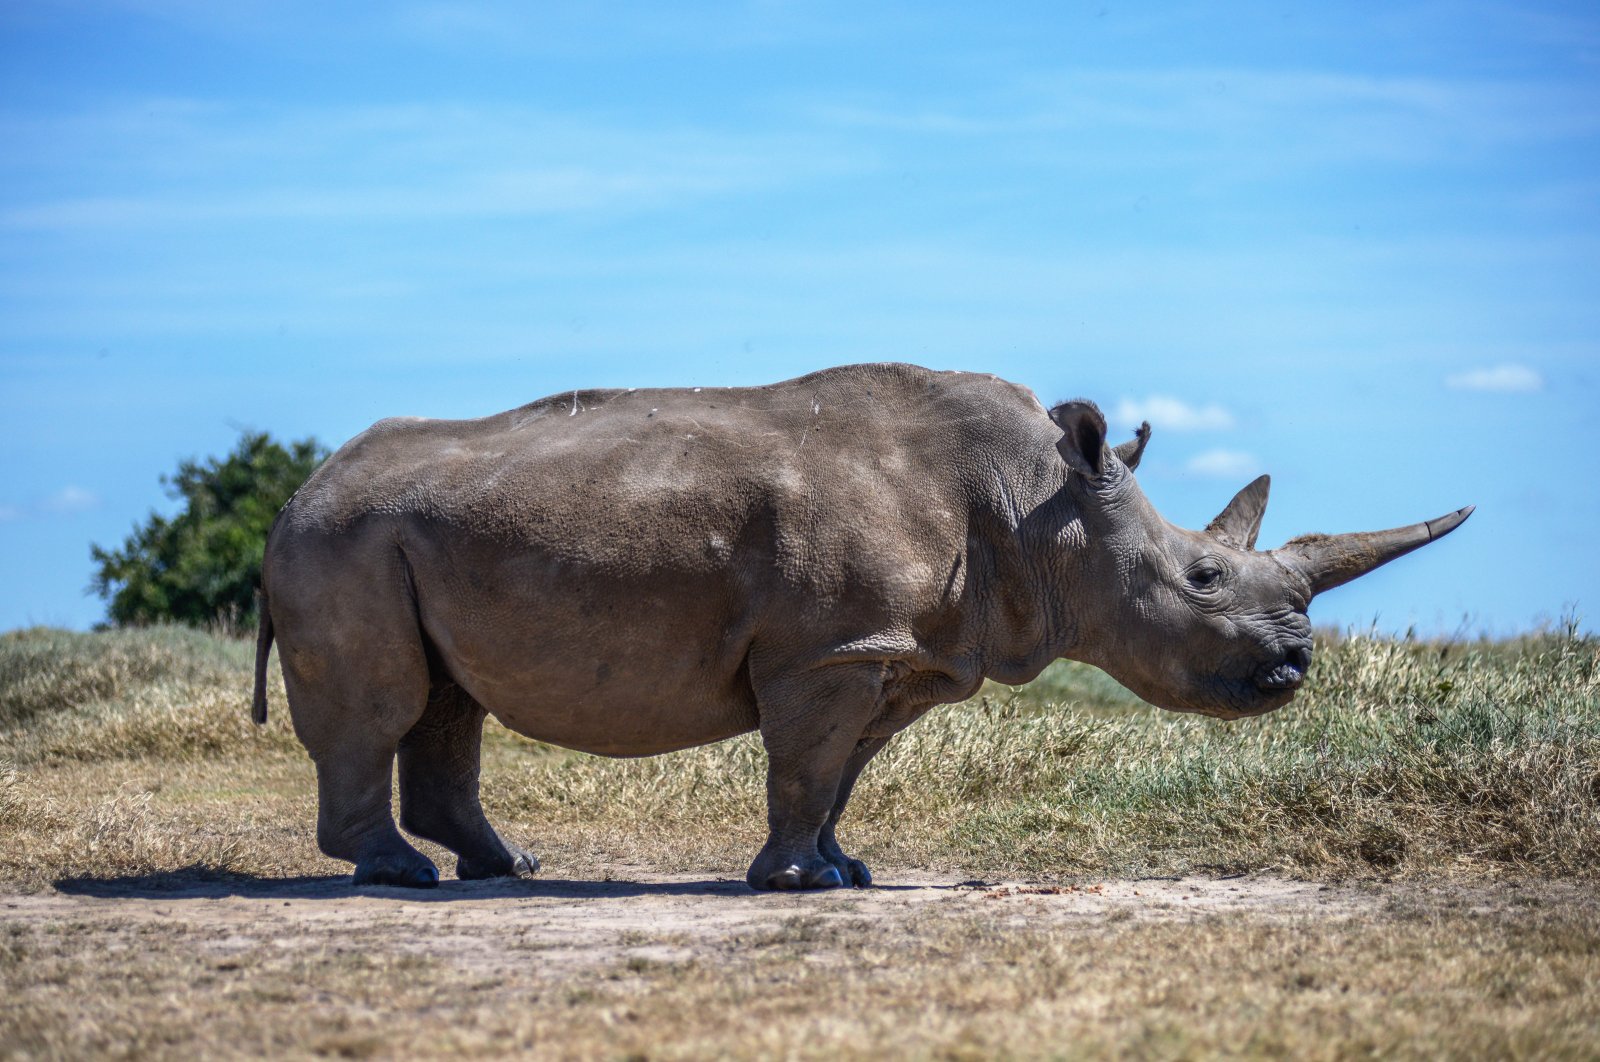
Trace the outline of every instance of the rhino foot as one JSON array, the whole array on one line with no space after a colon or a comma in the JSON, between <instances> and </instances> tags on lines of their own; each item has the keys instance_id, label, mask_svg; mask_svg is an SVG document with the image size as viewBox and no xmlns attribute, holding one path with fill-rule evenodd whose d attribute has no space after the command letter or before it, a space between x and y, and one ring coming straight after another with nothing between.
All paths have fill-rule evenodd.
<instances>
[{"instance_id":1,"label":"rhino foot","mask_svg":"<svg viewBox=\"0 0 1600 1062\"><path fill-rule=\"evenodd\" d=\"M869 868L860 860L844 856L843 865L839 870L845 883L855 887L865 888L871 886L873 880Z\"/></svg>"},{"instance_id":2,"label":"rhino foot","mask_svg":"<svg viewBox=\"0 0 1600 1062\"><path fill-rule=\"evenodd\" d=\"M432 888L439 884L439 874L434 865L419 853L408 852L403 854L368 857L357 862L353 875L353 884L357 886L377 885L416 888Z\"/></svg>"},{"instance_id":3,"label":"rhino foot","mask_svg":"<svg viewBox=\"0 0 1600 1062\"><path fill-rule=\"evenodd\" d=\"M873 879L870 870L863 862L846 855L831 837L825 836L819 842L819 850L825 859L837 869L844 884L854 887L870 887Z\"/></svg>"},{"instance_id":4,"label":"rhino foot","mask_svg":"<svg viewBox=\"0 0 1600 1062\"><path fill-rule=\"evenodd\" d=\"M770 890L786 891L836 888L844 886L844 880L838 868L826 861L821 859L806 865L790 864L768 872L763 872L758 861L747 874L747 881L752 888L765 891Z\"/></svg>"},{"instance_id":5,"label":"rhino foot","mask_svg":"<svg viewBox=\"0 0 1600 1062\"><path fill-rule=\"evenodd\" d=\"M518 847L507 845L504 855L474 860L463 856L457 860L456 875L459 880L478 880L503 877L531 878L539 871L541 864L537 856Z\"/></svg>"}]
</instances>

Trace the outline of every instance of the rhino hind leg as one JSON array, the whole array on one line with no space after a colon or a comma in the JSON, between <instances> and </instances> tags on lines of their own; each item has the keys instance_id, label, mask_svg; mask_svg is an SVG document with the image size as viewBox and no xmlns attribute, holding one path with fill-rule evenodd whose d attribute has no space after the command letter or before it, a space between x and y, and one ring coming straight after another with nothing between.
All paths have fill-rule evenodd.
<instances>
[{"instance_id":1,"label":"rhino hind leg","mask_svg":"<svg viewBox=\"0 0 1600 1062\"><path fill-rule=\"evenodd\" d=\"M308 577L276 586L272 606L291 715L295 730L315 764L318 781L317 842L324 854L354 863L354 884L435 887L440 877L432 862L408 843L397 829L390 806L395 756L400 740L424 712L428 689L427 663L412 609L403 597L374 603L354 614L346 582L312 578Z\"/></svg>"},{"instance_id":2,"label":"rhino hind leg","mask_svg":"<svg viewBox=\"0 0 1600 1062\"><path fill-rule=\"evenodd\" d=\"M772 684L758 692L761 716L760 731L768 756L768 840L747 872L747 883L759 890L830 889L856 883L856 870L839 849L829 827L836 814L848 769L858 772L866 757L853 764L861 735L871 715L881 684L880 670L872 667L838 665ZM863 864L859 873L871 881Z\"/></svg>"},{"instance_id":3,"label":"rhino hind leg","mask_svg":"<svg viewBox=\"0 0 1600 1062\"><path fill-rule=\"evenodd\" d=\"M352 728L350 732L306 741L317 769L319 801L317 835L319 848L327 855L354 863L353 883L357 885L386 885L410 887L433 887L440 880L434 864L404 840L395 825L390 808L391 777L396 749L395 742L379 733L361 733Z\"/></svg>"},{"instance_id":4,"label":"rhino hind leg","mask_svg":"<svg viewBox=\"0 0 1600 1062\"><path fill-rule=\"evenodd\" d=\"M457 855L456 875L462 880L515 876L529 877L540 868L537 856L504 842L485 817L479 798L481 740L486 711L464 691L451 682L434 685L424 714L398 744L401 824L410 833L442 845Z\"/></svg>"}]
</instances>

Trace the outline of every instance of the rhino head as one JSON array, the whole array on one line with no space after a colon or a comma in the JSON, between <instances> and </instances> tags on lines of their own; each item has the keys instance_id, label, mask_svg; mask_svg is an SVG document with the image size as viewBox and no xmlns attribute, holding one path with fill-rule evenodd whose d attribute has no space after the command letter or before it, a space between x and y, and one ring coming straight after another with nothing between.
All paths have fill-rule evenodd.
<instances>
[{"instance_id":1,"label":"rhino head","mask_svg":"<svg viewBox=\"0 0 1600 1062\"><path fill-rule=\"evenodd\" d=\"M1227 718L1258 715L1287 705L1306 677L1313 649L1307 609L1312 598L1450 533L1473 512L1470 506L1424 523L1378 532L1300 536L1273 550L1255 550L1271 482L1265 474L1243 488L1202 532L1176 527L1155 511L1133 476L1151 431L1144 423L1133 440L1113 448L1105 446L1106 421L1093 403L1079 400L1058 405L1049 414L1064 433L1057 447L1071 470L1066 483L1078 520L1069 520L1060 533L1070 561L1064 567L1066 601L1078 617L1078 646L1068 655L1100 667L1145 700L1164 708Z\"/></svg>"}]
</instances>

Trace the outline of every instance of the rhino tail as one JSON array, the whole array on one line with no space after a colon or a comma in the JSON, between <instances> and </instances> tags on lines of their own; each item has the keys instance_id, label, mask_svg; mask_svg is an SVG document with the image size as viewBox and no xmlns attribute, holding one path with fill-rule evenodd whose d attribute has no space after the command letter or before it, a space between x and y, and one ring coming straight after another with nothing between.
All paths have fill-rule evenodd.
<instances>
[{"instance_id":1,"label":"rhino tail","mask_svg":"<svg viewBox=\"0 0 1600 1062\"><path fill-rule=\"evenodd\" d=\"M265 591L258 591L259 628L257 642L252 713L253 721L258 725L265 725L268 717L267 676L269 657L274 636L274 629Z\"/></svg>"}]
</instances>

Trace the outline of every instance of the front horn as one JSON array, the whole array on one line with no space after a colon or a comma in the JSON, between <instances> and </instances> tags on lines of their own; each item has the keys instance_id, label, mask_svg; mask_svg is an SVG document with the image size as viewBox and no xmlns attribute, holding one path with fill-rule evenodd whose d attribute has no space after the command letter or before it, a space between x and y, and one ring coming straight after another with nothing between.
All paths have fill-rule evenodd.
<instances>
[{"instance_id":1,"label":"front horn","mask_svg":"<svg viewBox=\"0 0 1600 1062\"><path fill-rule=\"evenodd\" d=\"M1371 571L1384 564L1450 533L1471 515L1476 506L1469 506L1430 521L1390 530L1336 535L1306 535L1291 540L1273 552L1307 578L1314 594L1339 586Z\"/></svg>"}]
</instances>

